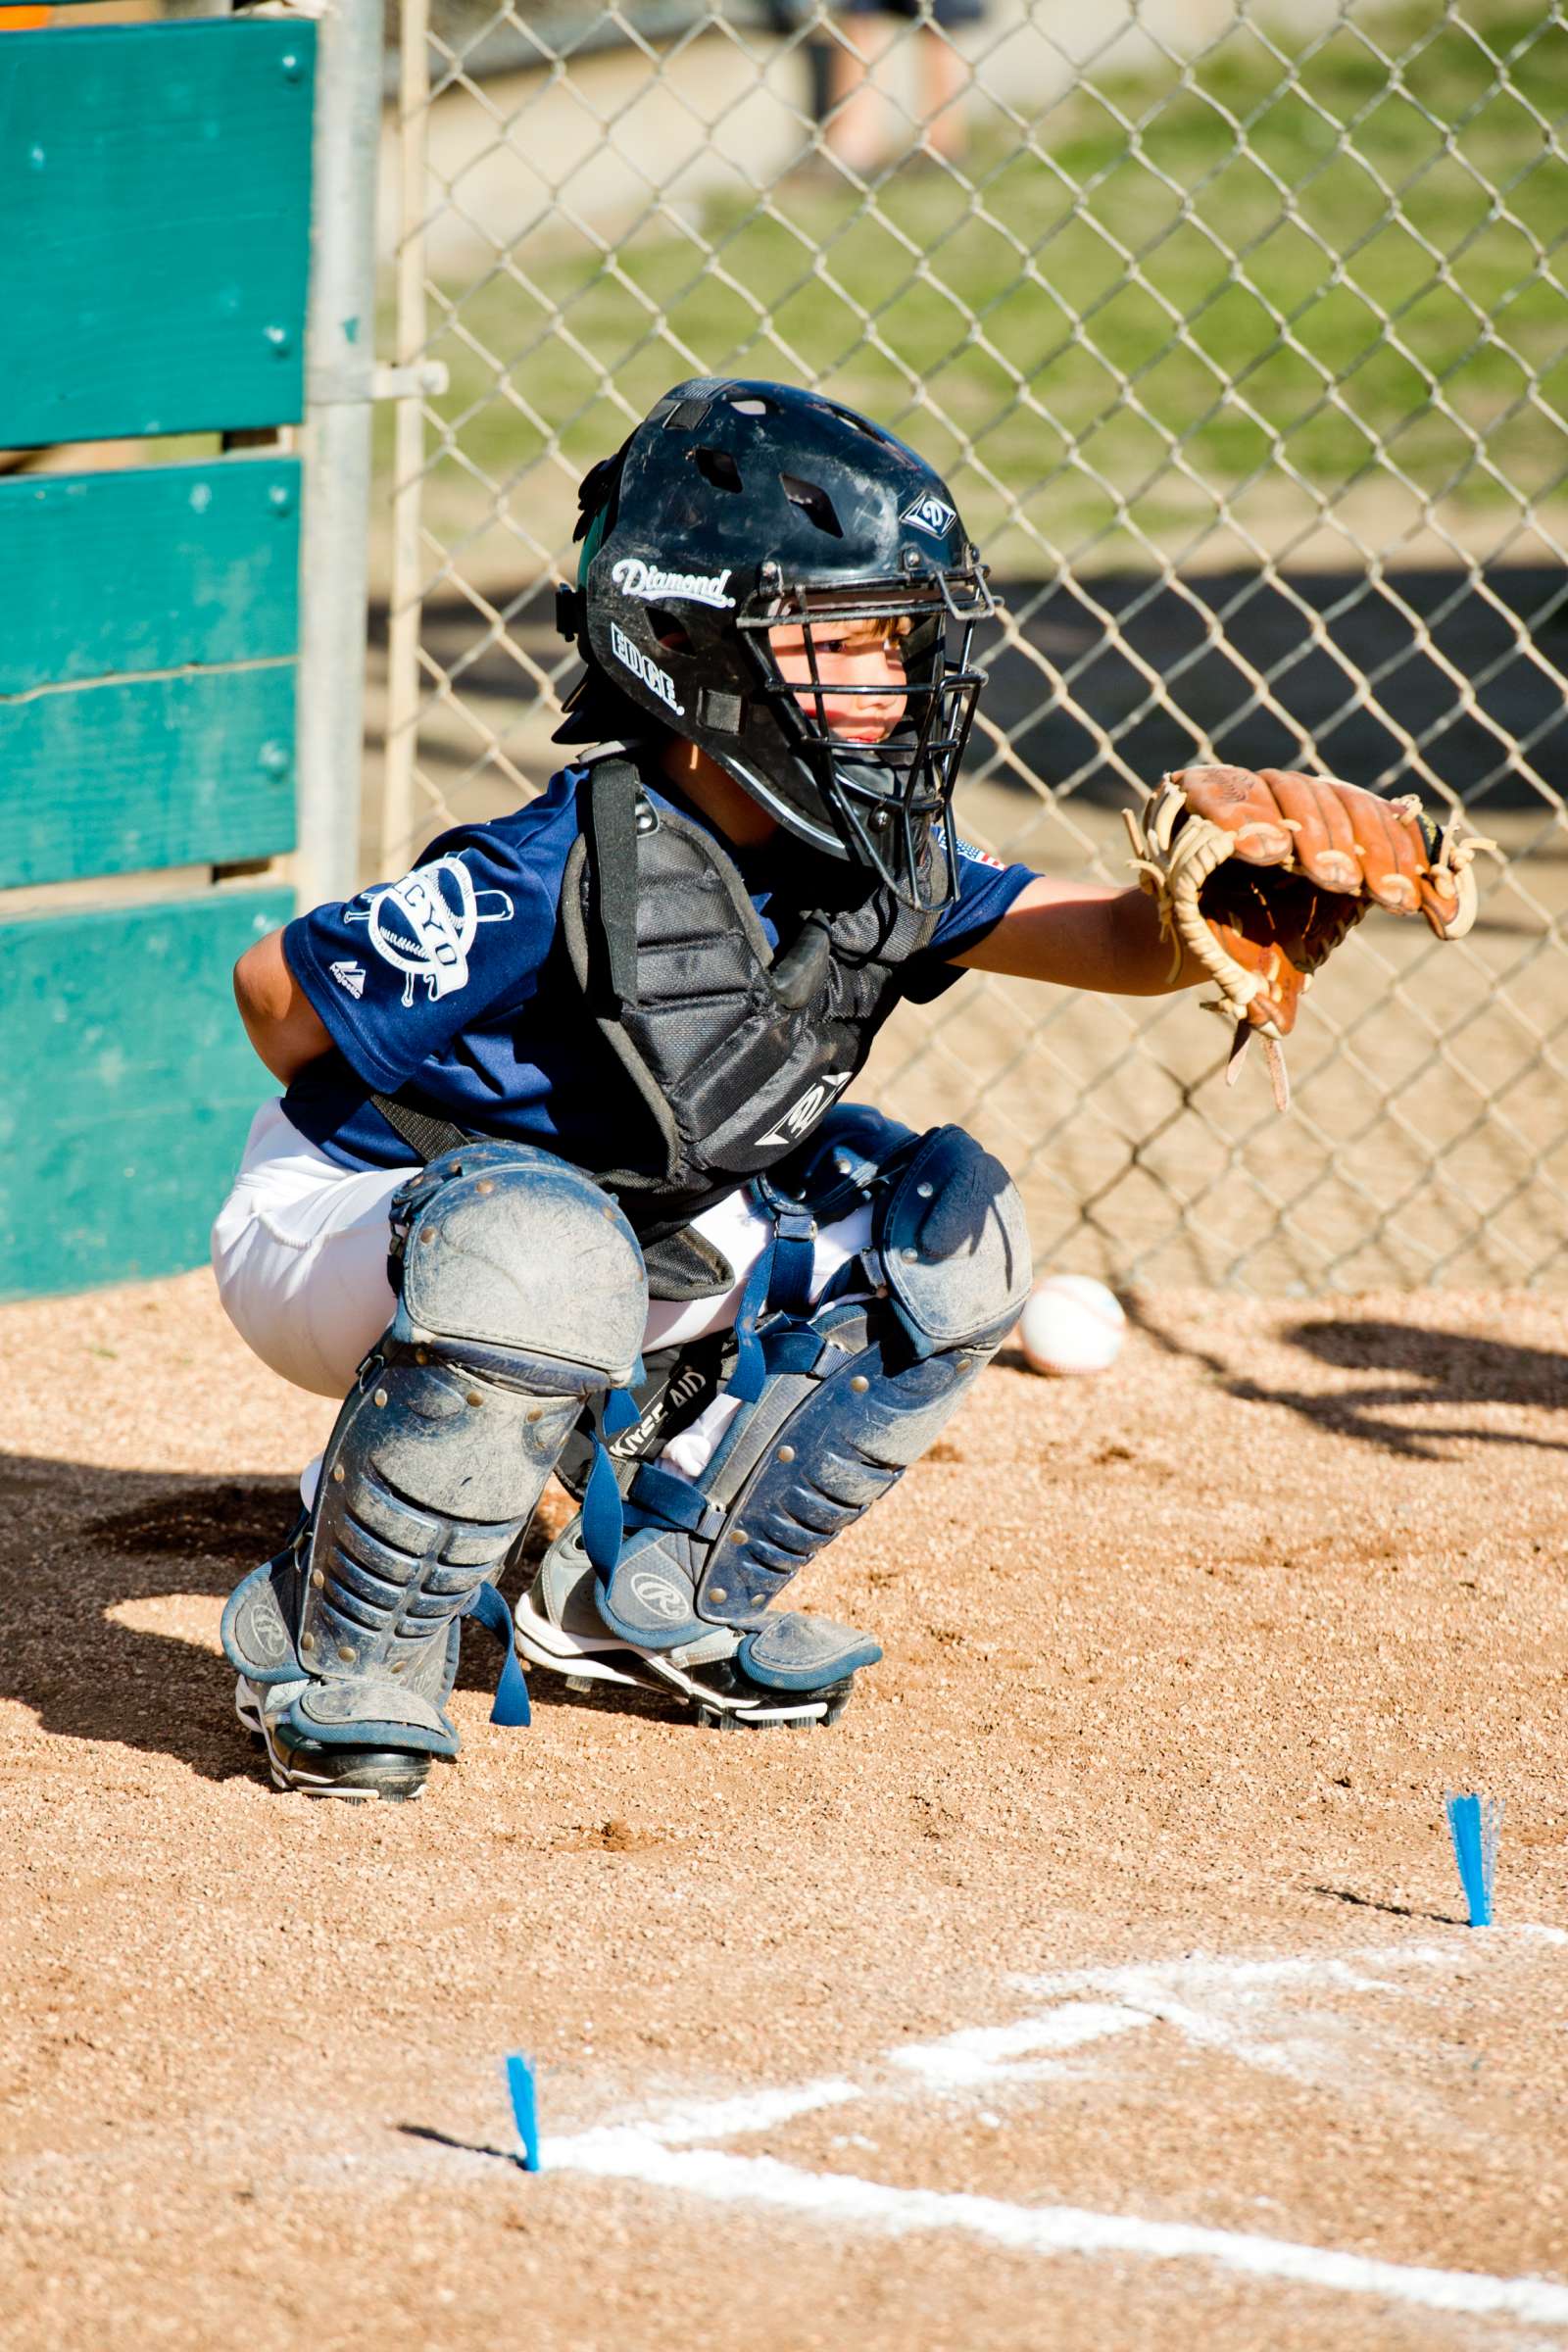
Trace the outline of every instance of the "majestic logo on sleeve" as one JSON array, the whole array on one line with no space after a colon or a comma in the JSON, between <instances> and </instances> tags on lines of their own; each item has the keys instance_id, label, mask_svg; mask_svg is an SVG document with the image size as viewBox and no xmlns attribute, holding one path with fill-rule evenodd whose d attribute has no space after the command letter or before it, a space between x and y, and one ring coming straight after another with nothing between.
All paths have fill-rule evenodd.
<instances>
[{"instance_id":1,"label":"majestic logo on sleeve","mask_svg":"<svg viewBox=\"0 0 1568 2352\"><path fill-rule=\"evenodd\" d=\"M851 1072L840 1074L830 1073L813 1083L797 1099L769 1132L756 1139L759 1148L788 1145L801 1141L817 1122L838 1094L849 1081Z\"/></svg>"},{"instance_id":2,"label":"majestic logo on sleeve","mask_svg":"<svg viewBox=\"0 0 1568 2352\"><path fill-rule=\"evenodd\" d=\"M414 1004L416 982L423 981L429 1003L461 991L469 979L467 957L480 923L512 920L514 904L506 893L491 889L477 891L467 867L453 855L415 869L394 884L364 894L368 904L345 910L345 922L368 924L369 943L375 953L405 975L402 1003L406 1009Z\"/></svg>"},{"instance_id":3,"label":"majestic logo on sleeve","mask_svg":"<svg viewBox=\"0 0 1568 2352\"><path fill-rule=\"evenodd\" d=\"M734 610L735 599L724 592L731 575L729 568L716 575L668 572L640 559L624 558L614 564L611 579L628 596L646 602L690 602L720 610Z\"/></svg>"}]
</instances>

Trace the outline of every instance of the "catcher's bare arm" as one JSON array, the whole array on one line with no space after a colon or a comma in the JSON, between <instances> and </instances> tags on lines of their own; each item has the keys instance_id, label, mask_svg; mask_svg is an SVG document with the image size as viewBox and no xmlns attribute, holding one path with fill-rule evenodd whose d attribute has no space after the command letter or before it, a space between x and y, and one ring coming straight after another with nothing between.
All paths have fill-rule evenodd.
<instances>
[{"instance_id":1,"label":"catcher's bare arm","mask_svg":"<svg viewBox=\"0 0 1568 2352\"><path fill-rule=\"evenodd\" d=\"M1168 993L1208 977L1204 965L1186 955L1173 960L1170 940L1162 929L1155 905L1140 888L1120 889L1038 877L1024 888L1004 916L980 942L953 959L958 965L1101 992L1142 996Z\"/></svg>"}]
</instances>

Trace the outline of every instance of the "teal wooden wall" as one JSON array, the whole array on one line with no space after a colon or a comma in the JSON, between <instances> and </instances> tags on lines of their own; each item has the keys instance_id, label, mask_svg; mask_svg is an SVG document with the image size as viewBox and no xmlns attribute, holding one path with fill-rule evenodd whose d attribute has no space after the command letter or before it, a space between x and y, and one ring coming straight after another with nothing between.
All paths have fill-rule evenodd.
<instances>
[{"instance_id":1,"label":"teal wooden wall","mask_svg":"<svg viewBox=\"0 0 1568 2352\"><path fill-rule=\"evenodd\" d=\"M299 462L267 454L89 474L24 473L0 481L0 578L13 584L0 625L0 698L24 697L44 681L69 685L106 676L293 659L298 642ZM7 394L0 384L0 417L7 415Z\"/></svg>"},{"instance_id":2,"label":"teal wooden wall","mask_svg":"<svg viewBox=\"0 0 1568 2352\"><path fill-rule=\"evenodd\" d=\"M0 1299L161 1275L202 1263L208 1254L208 1230L267 1080L240 1034L227 979L233 961L253 941L293 913L290 894L274 888L214 893L148 906L18 919L6 926L2 942L8 1086L0 1093Z\"/></svg>"},{"instance_id":3,"label":"teal wooden wall","mask_svg":"<svg viewBox=\"0 0 1568 2352\"><path fill-rule=\"evenodd\" d=\"M74 444L199 431L227 434L294 423L302 413L316 27L237 19L7 34L0 44L0 306L13 362L0 376L0 450L51 449L51 468L0 479L0 1051L9 1081L0 1102L0 1298L168 1273L198 1263L255 1106L275 1088L249 1049L232 1004L230 966L247 945L294 911L285 888L220 880L212 869L279 857L293 846L300 507L309 490L296 458L254 450L98 470ZM19 906L7 892L75 884L71 905ZM130 899L115 878L153 875Z\"/></svg>"},{"instance_id":4,"label":"teal wooden wall","mask_svg":"<svg viewBox=\"0 0 1568 2352\"><path fill-rule=\"evenodd\" d=\"M264 426L302 416L315 26L266 22L209 21L8 33L0 41L0 219L6 225L0 274L9 364L0 412L4 446Z\"/></svg>"}]
</instances>

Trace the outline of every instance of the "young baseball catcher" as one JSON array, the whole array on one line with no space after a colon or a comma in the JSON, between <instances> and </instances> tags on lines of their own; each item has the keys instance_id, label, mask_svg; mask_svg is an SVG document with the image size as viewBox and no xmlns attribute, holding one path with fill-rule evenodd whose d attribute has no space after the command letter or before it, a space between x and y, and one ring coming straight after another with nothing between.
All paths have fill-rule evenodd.
<instances>
[{"instance_id":1,"label":"young baseball catcher","mask_svg":"<svg viewBox=\"0 0 1568 2352\"><path fill-rule=\"evenodd\" d=\"M445 834L409 875L306 914L245 955L235 988L254 1047L287 1091L259 1114L213 1247L223 1304L252 1348L286 1379L344 1400L294 1536L231 1596L222 1626L243 1723L262 1737L278 1787L352 1798L415 1796L459 1740L447 1710L465 1613L507 1630L495 1582L554 1470L582 1501L517 1612L520 1658L568 1678L652 1686L719 1727L831 1724L879 1646L852 1627L771 1605L818 1550L876 1502L933 1441L1017 1316L1031 1280L1023 1213L1004 1168L956 1125L918 1134L845 1097L899 1001L930 1002L972 967L1120 994L1156 994L1212 973L1242 1035L1283 1036L1311 969L1374 902L1456 936L1474 912L1468 845L1430 830L1413 808L1307 775L1205 768L1170 778L1135 826L1139 888L1051 880L964 846L950 808L982 681L974 639L996 612L984 569L939 476L889 432L826 399L777 383L695 380L674 388L581 488L582 565L560 617L586 662L560 739L591 747L514 814ZM510 1659L497 1713L525 1721L522 1682Z\"/></svg>"}]
</instances>

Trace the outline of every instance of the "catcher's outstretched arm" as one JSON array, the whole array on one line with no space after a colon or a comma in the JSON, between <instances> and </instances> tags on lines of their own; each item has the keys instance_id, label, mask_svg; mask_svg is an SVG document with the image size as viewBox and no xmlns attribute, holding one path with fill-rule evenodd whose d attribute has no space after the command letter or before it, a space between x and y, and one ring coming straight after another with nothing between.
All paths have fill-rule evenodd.
<instances>
[{"instance_id":1,"label":"catcher's outstretched arm","mask_svg":"<svg viewBox=\"0 0 1568 2352\"><path fill-rule=\"evenodd\" d=\"M1162 934L1157 905L1141 889L1117 889L1039 877L1028 884L985 938L953 959L957 965L1093 991L1133 996L1161 995L1209 977L1201 962L1185 954L1175 962L1170 939Z\"/></svg>"}]
</instances>

